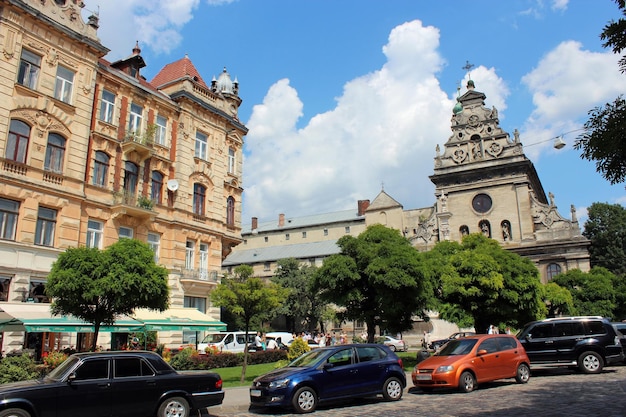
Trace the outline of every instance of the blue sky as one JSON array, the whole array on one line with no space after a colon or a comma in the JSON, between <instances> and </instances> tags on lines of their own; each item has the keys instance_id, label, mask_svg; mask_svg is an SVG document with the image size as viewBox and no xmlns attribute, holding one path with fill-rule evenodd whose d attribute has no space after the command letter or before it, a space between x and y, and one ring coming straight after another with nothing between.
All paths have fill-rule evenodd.
<instances>
[{"instance_id":1,"label":"blue sky","mask_svg":"<svg viewBox=\"0 0 626 417\"><path fill-rule=\"evenodd\" d=\"M586 219L586 209L593 201L626 204L625 184L612 186L596 172L594 163L582 160L572 146L591 108L612 101L626 90L626 76L619 73L616 56L601 46L600 33L609 20L621 18L614 0L482 0L466 1L392 0L108 0L85 0L84 16L99 9L101 42L112 50L106 58L112 61L129 55L137 39L147 66L142 73L149 81L165 65L188 55L206 82L225 68L240 84L240 119L250 130L245 139L243 223L249 223L252 216L265 220L277 219L280 212L290 217L355 208L358 199L374 199L382 187L408 210L434 204L434 187L428 178L433 172L436 145L443 146L450 135L450 118L459 85L463 94L468 74L463 68L468 61L474 66L470 73L477 90L487 94L486 106L498 108L501 127L511 134L517 127L527 155L534 163L547 193L552 192L560 212L566 218L573 203L581 220ZM568 145L558 152L552 148L552 139L561 134Z\"/></svg>"}]
</instances>

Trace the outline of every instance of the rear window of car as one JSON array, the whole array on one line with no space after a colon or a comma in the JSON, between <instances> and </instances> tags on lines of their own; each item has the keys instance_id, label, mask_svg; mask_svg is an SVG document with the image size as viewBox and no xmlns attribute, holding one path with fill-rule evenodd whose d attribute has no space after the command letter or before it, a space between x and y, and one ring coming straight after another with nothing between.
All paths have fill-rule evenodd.
<instances>
[{"instance_id":1,"label":"rear window of car","mask_svg":"<svg viewBox=\"0 0 626 417\"><path fill-rule=\"evenodd\" d=\"M554 328L554 336L557 337L575 336L580 335L584 335L585 333L584 327L582 322L564 322L562 323L555 323Z\"/></svg>"},{"instance_id":2,"label":"rear window of car","mask_svg":"<svg viewBox=\"0 0 626 417\"><path fill-rule=\"evenodd\" d=\"M115 378L137 377L140 376L153 376L154 372L148 364L140 358L116 358L114 362Z\"/></svg>"},{"instance_id":3,"label":"rear window of car","mask_svg":"<svg viewBox=\"0 0 626 417\"><path fill-rule=\"evenodd\" d=\"M510 337L498 337L498 342L500 346L500 349L503 350L513 349L517 348L517 342L514 338Z\"/></svg>"},{"instance_id":4,"label":"rear window of car","mask_svg":"<svg viewBox=\"0 0 626 417\"><path fill-rule=\"evenodd\" d=\"M596 335L605 334L606 330L602 322L593 320L594 321L589 321L585 322L586 332L587 335Z\"/></svg>"}]
</instances>

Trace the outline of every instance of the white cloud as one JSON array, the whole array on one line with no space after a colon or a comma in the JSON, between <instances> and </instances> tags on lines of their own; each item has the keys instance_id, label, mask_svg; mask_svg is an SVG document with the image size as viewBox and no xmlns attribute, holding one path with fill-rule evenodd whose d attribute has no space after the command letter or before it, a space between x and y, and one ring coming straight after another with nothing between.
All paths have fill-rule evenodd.
<instances>
[{"instance_id":1,"label":"white cloud","mask_svg":"<svg viewBox=\"0 0 626 417\"><path fill-rule=\"evenodd\" d=\"M444 143L450 135L450 119L455 99L442 90L436 76L445 62L439 53L439 30L433 27L424 27L420 21L411 21L393 29L383 50L388 60L380 69L347 82L335 108L314 117L299 131L295 126L302 114L303 105L294 89L287 80L280 80L270 88L262 104L255 106L250 119L246 124L250 131L246 139L244 223L252 216L267 219L277 217L276 208L289 217L352 208L356 209L357 199L374 199L384 182L386 191L408 208L428 206L434 203L434 188L428 177L432 172L436 145ZM492 69L480 67L472 71L472 78L490 95L490 102L497 103L499 110L505 109L504 99L508 91Z\"/></svg>"},{"instance_id":2,"label":"white cloud","mask_svg":"<svg viewBox=\"0 0 626 417\"><path fill-rule=\"evenodd\" d=\"M523 136L529 139L527 143L549 140L542 145L528 150L530 157L537 157L543 148L550 146L549 139L567 132L575 131L569 138L573 140L587 117L587 111L598 105L614 100L621 92L626 91L626 78L619 71L617 62L620 57L610 52L592 52L583 49L579 42L565 41L545 55L534 69L523 77L522 81L532 93L535 108L527 120L523 129Z\"/></svg>"},{"instance_id":3,"label":"white cloud","mask_svg":"<svg viewBox=\"0 0 626 417\"><path fill-rule=\"evenodd\" d=\"M105 44L111 51L106 59L115 60L131 55L134 45L134 40L139 41L140 48L149 48L156 53L167 53L181 44L182 38L180 32L183 26L193 19L193 13L199 6L201 0L108 0L104 2L97 2L93 0L85 0L86 5L84 13L89 14L94 11L99 11L100 25L98 32L101 39L106 40ZM222 0L220 1L207 1L208 4L225 4L233 0Z\"/></svg>"}]
</instances>

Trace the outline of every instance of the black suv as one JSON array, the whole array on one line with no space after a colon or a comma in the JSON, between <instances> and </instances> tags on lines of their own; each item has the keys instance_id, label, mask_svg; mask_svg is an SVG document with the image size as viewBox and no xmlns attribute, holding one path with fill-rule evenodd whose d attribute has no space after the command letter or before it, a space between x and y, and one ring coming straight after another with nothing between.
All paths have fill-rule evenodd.
<instances>
[{"instance_id":1,"label":"black suv","mask_svg":"<svg viewBox=\"0 0 626 417\"><path fill-rule=\"evenodd\" d=\"M581 317L568 317L554 318L531 322L525 325L517 336L524 347L533 367L542 366L577 366L583 373L599 373L607 365L624 361L624 353L622 347L622 341L624 337L609 320L598 316L583 316Z\"/></svg>"}]
</instances>

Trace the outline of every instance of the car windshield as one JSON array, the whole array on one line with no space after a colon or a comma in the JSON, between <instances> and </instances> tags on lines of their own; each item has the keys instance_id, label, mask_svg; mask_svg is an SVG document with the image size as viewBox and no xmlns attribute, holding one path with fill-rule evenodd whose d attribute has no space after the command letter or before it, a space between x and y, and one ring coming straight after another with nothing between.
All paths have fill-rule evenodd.
<instances>
[{"instance_id":1,"label":"car windshield","mask_svg":"<svg viewBox=\"0 0 626 417\"><path fill-rule=\"evenodd\" d=\"M454 339L445 344L441 350L434 355L439 356L443 356L464 355L469 353L475 345L477 343L477 339Z\"/></svg>"},{"instance_id":2,"label":"car windshield","mask_svg":"<svg viewBox=\"0 0 626 417\"><path fill-rule=\"evenodd\" d=\"M59 365L44 378L57 381L61 380L64 376L70 369L74 368L78 361L80 360L76 357L70 357Z\"/></svg>"},{"instance_id":3,"label":"car windshield","mask_svg":"<svg viewBox=\"0 0 626 417\"><path fill-rule=\"evenodd\" d=\"M327 353L323 350L317 349L308 352L302 355L290 363L287 367L311 367L318 363L320 359Z\"/></svg>"}]
</instances>

